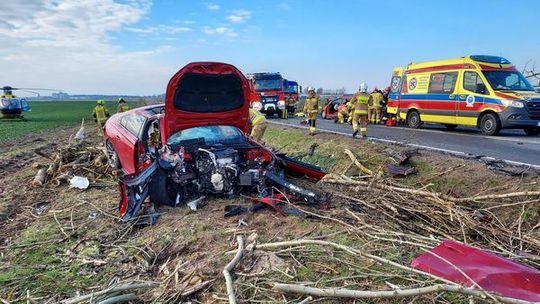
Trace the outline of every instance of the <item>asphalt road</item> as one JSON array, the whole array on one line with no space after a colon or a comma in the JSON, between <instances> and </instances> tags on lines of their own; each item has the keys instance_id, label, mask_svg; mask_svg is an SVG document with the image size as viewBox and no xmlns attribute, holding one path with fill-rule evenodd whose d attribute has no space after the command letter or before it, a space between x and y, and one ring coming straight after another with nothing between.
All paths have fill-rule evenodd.
<instances>
[{"instance_id":1,"label":"asphalt road","mask_svg":"<svg viewBox=\"0 0 540 304\"><path fill-rule=\"evenodd\" d=\"M522 130L502 130L499 136L485 136L477 129L465 127L459 127L452 131L447 131L444 126L433 124L427 124L421 129L412 129L405 127L388 127L380 125L368 125L368 138L372 140L405 144L412 146L454 154L482 158L489 160L493 159L506 161L512 164L521 165L530 165L540 170L540 136L531 137L526 135ZM348 124L343 125L335 124L333 120L317 119L317 129L324 131L350 136L353 128ZM286 120L274 119L269 119L269 123L282 124L305 128L305 125L301 125L302 118L291 118Z\"/></svg>"}]
</instances>

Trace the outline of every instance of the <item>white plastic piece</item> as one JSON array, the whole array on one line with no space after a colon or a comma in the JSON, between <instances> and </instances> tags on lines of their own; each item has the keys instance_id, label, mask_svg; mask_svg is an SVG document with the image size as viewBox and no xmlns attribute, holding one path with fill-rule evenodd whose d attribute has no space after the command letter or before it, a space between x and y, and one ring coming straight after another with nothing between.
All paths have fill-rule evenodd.
<instances>
[{"instance_id":1,"label":"white plastic piece","mask_svg":"<svg viewBox=\"0 0 540 304\"><path fill-rule=\"evenodd\" d=\"M87 189L89 186L89 181L86 177L78 176L74 176L70 181L70 187L80 189Z\"/></svg>"}]
</instances>

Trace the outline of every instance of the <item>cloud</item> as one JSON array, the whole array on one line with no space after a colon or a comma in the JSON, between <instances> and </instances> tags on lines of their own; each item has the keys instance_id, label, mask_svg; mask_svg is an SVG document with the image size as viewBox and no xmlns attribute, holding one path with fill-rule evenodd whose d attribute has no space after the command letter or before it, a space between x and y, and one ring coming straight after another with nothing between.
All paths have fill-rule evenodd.
<instances>
[{"instance_id":1,"label":"cloud","mask_svg":"<svg viewBox=\"0 0 540 304\"><path fill-rule=\"evenodd\" d=\"M163 25L158 25L158 26L138 27L125 27L125 30L130 32L142 34L175 34L179 33L190 32L192 29L188 27L183 27Z\"/></svg>"},{"instance_id":2,"label":"cloud","mask_svg":"<svg viewBox=\"0 0 540 304\"><path fill-rule=\"evenodd\" d=\"M243 23L247 21L247 20L251 18L252 13L251 11L243 10L234 10L231 15L227 16L226 19L232 23Z\"/></svg>"},{"instance_id":3,"label":"cloud","mask_svg":"<svg viewBox=\"0 0 540 304\"><path fill-rule=\"evenodd\" d=\"M220 10L221 6L217 4L215 4L211 3L207 5L207 9L210 10L215 11Z\"/></svg>"},{"instance_id":4,"label":"cloud","mask_svg":"<svg viewBox=\"0 0 540 304\"><path fill-rule=\"evenodd\" d=\"M118 2L111 0L26 0L24 1L0 1L0 8L0 63L0 70L10 70L9 82L15 86L38 85L60 88L70 93L120 93L141 94L151 92L160 93L163 89L163 84L173 72L170 67L156 65L157 59L161 54L172 51L170 46L152 46L151 50L127 51L114 44L113 34L121 31L126 27L131 27L147 15L153 3L147 0L133 0ZM172 33L184 31L188 28L162 26L157 30ZM157 31L151 28L138 28L139 33Z\"/></svg>"},{"instance_id":5,"label":"cloud","mask_svg":"<svg viewBox=\"0 0 540 304\"><path fill-rule=\"evenodd\" d=\"M229 37L236 37L239 35L234 30L228 27L214 27L216 28L210 27L204 27L202 30L202 32L208 35L221 35Z\"/></svg>"}]
</instances>

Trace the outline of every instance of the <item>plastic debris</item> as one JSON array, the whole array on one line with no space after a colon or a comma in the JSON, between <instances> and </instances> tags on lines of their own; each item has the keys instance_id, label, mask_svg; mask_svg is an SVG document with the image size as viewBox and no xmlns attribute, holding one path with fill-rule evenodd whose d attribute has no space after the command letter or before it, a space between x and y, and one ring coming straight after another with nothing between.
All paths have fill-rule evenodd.
<instances>
[{"instance_id":1,"label":"plastic debris","mask_svg":"<svg viewBox=\"0 0 540 304\"><path fill-rule=\"evenodd\" d=\"M540 302L540 272L532 268L464 244L454 241L446 240L438 246L418 257L412 261L411 266L420 270L468 287L472 287L471 279L482 288L489 292L497 293L503 296L527 301L536 302ZM466 278L458 269L470 278Z\"/></svg>"},{"instance_id":2,"label":"plastic debris","mask_svg":"<svg viewBox=\"0 0 540 304\"><path fill-rule=\"evenodd\" d=\"M187 203L187 205L191 210L195 211L200 207L202 207L202 205L201 203L205 197L206 196L202 196L198 198Z\"/></svg>"},{"instance_id":3,"label":"plastic debris","mask_svg":"<svg viewBox=\"0 0 540 304\"><path fill-rule=\"evenodd\" d=\"M89 186L89 180L85 177L78 176L74 176L70 181L70 187L78 189L87 189Z\"/></svg>"},{"instance_id":4,"label":"plastic debris","mask_svg":"<svg viewBox=\"0 0 540 304\"><path fill-rule=\"evenodd\" d=\"M417 173L417 171L415 167L407 166L399 166L391 164L387 164L386 167L386 171L387 169L388 173L394 176L406 176Z\"/></svg>"},{"instance_id":5,"label":"plastic debris","mask_svg":"<svg viewBox=\"0 0 540 304\"><path fill-rule=\"evenodd\" d=\"M97 212L92 212L88 215L88 219L93 220L95 220L97 217Z\"/></svg>"}]
</instances>

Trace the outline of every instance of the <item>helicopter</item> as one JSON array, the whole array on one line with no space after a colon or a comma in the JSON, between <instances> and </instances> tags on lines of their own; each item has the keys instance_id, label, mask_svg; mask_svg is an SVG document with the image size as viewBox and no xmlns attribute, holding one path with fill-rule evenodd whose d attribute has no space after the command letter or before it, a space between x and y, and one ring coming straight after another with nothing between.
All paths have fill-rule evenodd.
<instances>
[{"instance_id":1,"label":"helicopter","mask_svg":"<svg viewBox=\"0 0 540 304\"><path fill-rule=\"evenodd\" d=\"M1 96L0 103L0 112L2 118L23 118L23 112L27 112L31 110L30 106L25 98L19 98L13 94L13 91L18 90L35 94L40 95L37 91L59 91L54 89L30 88L16 88L9 86L4 86L0 88L4 92Z\"/></svg>"}]
</instances>

